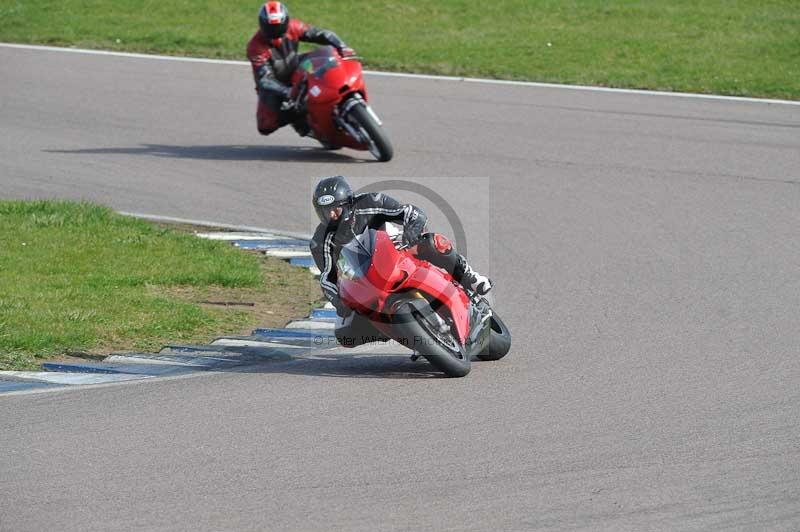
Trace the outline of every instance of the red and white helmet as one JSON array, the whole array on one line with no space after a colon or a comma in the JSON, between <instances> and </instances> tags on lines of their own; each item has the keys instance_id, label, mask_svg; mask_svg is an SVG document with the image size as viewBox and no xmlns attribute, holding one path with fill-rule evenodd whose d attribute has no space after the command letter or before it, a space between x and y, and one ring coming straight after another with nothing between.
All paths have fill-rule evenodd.
<instances>
[{"instance_id":1,"label":"red and white helmet","mask_svg":"<svg viewBox=\"0 0 800 532\"><path fill-rule=\"evenodd\" d=\"M259 14L259 25L262 32L268 39L277 39L283 37L288 28L289 22L289 15L288 10L282 2L271 1L264 4L261 8Z\"/></svg>"}]
</instances>

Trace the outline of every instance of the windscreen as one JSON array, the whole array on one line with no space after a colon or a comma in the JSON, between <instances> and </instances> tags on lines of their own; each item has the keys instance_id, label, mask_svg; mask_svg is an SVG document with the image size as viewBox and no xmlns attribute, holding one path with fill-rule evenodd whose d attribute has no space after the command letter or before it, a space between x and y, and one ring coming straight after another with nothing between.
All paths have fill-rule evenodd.
<instances>
[{"instance_id":1,"label":"windscreen","mask_svg":"<svg viewBox=\"0 0 800 532\"><path fill-rule=\"evenodd\" d=\"M341 277L348 279L358 279L366 276L370 266L375 247L376 230L367 228L364 232L359 235L343 246L340 252L337 266Z\"/></svg>"},{"instance_id":2,"label":"windscreen","mask_svg":"<svg viewBox=\"0 0 800 532\"><path fill-rule=\"evenodd\" d=\"M329 46L324 46L318 48L307 54L305 59L300 63L300 68L319 79L323 78L326 72L338 64L338 56L333 47Z\"/></svg>"}]
</instances>

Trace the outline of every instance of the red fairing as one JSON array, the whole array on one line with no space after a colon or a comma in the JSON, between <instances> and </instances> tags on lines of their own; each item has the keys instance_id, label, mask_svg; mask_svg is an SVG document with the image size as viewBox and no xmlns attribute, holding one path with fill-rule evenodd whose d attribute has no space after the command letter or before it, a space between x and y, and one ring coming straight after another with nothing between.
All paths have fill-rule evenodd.
<instances>
[{"instance_id":1,"label":"red fairing","mask_svg":"<svg viewBox=\"0 0 800 532\"><path fill-rule=\"evenodd\" d=\"M292 76L292 85L297 86L303 79L307 79L307 117L309 125L317 137L328 141L333 145L362 150L368 149L367 145L359 142L336 126L333 119L334 110L342 102L355 93L361 94L366 101L368 97L361 65L357 60L343 60L337 52L329 45L310 51ZM326 66L322 75L315 74L322 65Z\"/></svg>"},{"instance_id":2,"label":"red fairing","mask_svg":"<svg viewBox=\"0 0 800 532\"><path fill-rule=\"evenodd\" d=\"M426 262L413 259L420 265L403 286L404 290L414 288L432 296L443 303L448 308L457 330L459 338L463 346L469 334L469 317L468 312L469 300L464 291L456 287L451 276L442 270Z\"/></svg>"},{"instance_id":3,"label":"red fairing","mask_svg":"<svg viewBox=\"0 0 800 532\"><path fill-rule=\"evenodd\" d=\"M345 81L350 88L347 94L358 92L368 101L368 96L365 83L363 77L362 65L360 62L353 60L342 61L343 68L345 73Z\"/></svg>"},{"instance_id":4,"label":"red fairing","mask_svg":"<svg viewBox=\"0 0 800 532\"><path fill-rule=\"evenodd\" d=\"M346 304L363 313L388 313L385 307L387 298L394 293L417 290L441 302L447 307L454 322L459 339L463 345L469 334L469 300L464 291L457 287L450 275L429 263L416 258L406 251L398 251L389 237L384 231L378 231L376 237L375 250L372 256L372 262L365 278L353 280L340 279L339 288L339 295Z\"/></svg>"},{"instance_id":5,"label":"red fairing","mask_svg":"<svg viewBox=\"0 0 800 532\"><path fill-rule=\"evenodd\" d=\"M372 258L372 263L364 279L348 281L344 279L340 280L340 298L354 309L370 312L383 310L387 298L391 293L387 289L403 276L401 265L415 270L416 264L405 259L414 259L399 252L388 238L385 233L379 233L379 238L376 242L376 248Z\"/></svg>"}]
</instances>

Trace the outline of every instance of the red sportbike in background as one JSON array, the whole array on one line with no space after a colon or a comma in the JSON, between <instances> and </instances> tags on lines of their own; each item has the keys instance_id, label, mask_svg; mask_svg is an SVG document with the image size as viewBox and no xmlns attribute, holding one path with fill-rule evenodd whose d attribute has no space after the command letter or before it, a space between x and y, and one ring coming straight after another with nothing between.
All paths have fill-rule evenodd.
<instances>
[{"instance_id":1,"label":"red sportbike in background","mask_svg":"<svg viewBox=\"0 0 800 532\"><path fill-rule=\"evenodd\" d=\"M337 340L344 346L350 347L371 341L393 339L416 352L414 357L423 356L435 367L450 377L460 377L469 373L473 356L483 360L498 360L509 352L511 340L510 333L484 297L468 293L445 271L413 256L409 251L398 248L385 229L378 230L368 228L342 248L337 264L339 293L340 299L358 315L349 322L361 324L356 327L343 327L349 318L342 322L336 331Z\"/></svg>"},{"instance_id":2,"label":"red sportbike in background","mask_svg":"<svg viewBox=\"0 0 800 532\"><path fill-rule=\"evenodd\" d=\"M378 161L389 161L393 155L393 148L380 120L368 104L368 96L362 73L362 64L354 57L343 58L333 46L322 46L304 55L292 77L292 98L296 109L305 114L313 136L330 149L346 147L358 150L368 150Z\"/></svg>"}]
</instances>

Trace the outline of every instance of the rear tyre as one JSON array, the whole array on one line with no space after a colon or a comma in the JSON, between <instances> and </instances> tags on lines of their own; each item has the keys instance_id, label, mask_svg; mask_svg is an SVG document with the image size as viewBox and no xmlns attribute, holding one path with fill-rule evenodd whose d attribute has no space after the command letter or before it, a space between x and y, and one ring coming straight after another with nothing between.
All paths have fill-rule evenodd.
<instances>
[{"instance_id":1,"label":"rear tyre","mask_svg":"<svg viewBox=\"0 0 800 532\"><path fill-rule=\"evenodd\" d=\"M490 338L488 346L477 358L486 361L492 361L501 359L509 352L511 345L511 337L510 332L499 316L493 313L491 320L491 327Z\"/></svg>"},{"instance_id":2,"label":"rear tyre","mask_svg":"<svg viewBox=\"0 0 800 532\"><path fill-rule=\"evenodd\" d=\"M379 161L386 162L392 159L393 155L393 148L386 132L367 109L365 104L361 105L356 105L349 111L349 116L366 135L368 138L370 153Z\"/></svg>"}]
</instances>

